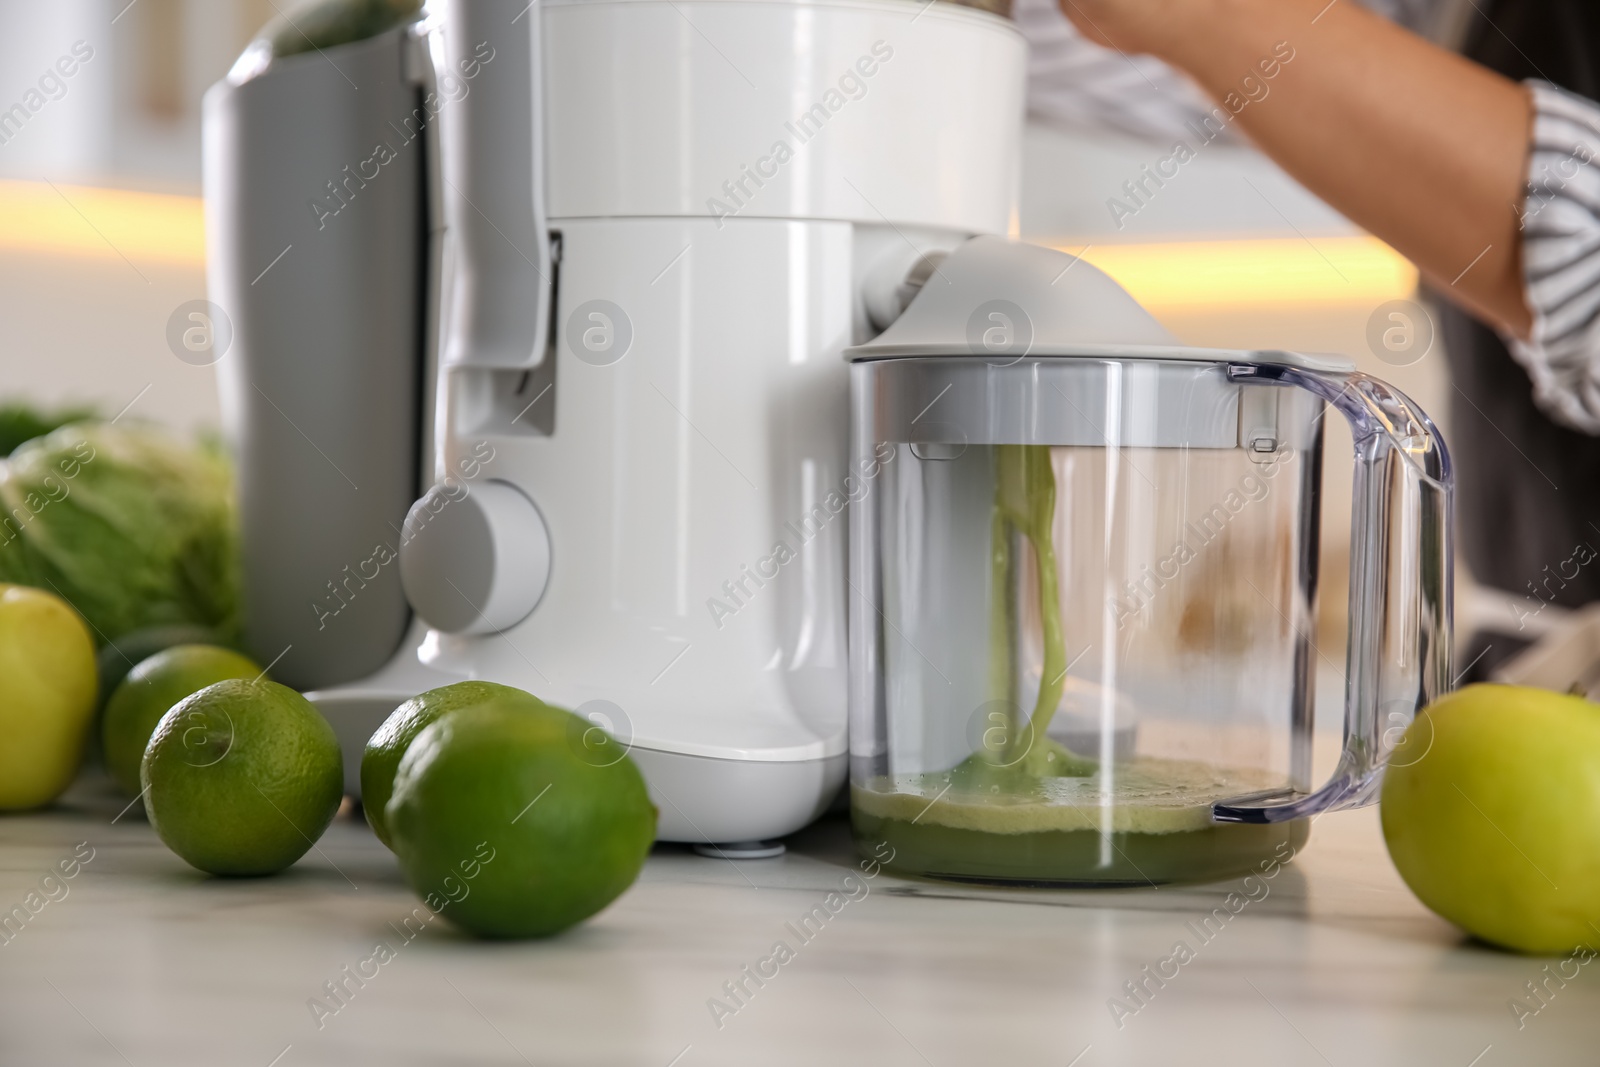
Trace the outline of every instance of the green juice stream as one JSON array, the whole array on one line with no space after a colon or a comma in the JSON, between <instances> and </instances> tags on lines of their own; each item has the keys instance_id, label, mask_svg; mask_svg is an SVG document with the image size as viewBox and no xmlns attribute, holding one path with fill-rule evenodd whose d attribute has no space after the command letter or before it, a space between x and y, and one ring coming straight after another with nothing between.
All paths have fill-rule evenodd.
<instances>
[{"instance_id":1,"label":"green juice stream","mask_svg":"<svg viewBox=\"0 0 1600 1067\"><path fill-rule=\"evenodd\" d=\"M1213 879L1244 872L1277 855L1284 844L1297 851L1308 835L1305 823L1264 826L1214 823L1211 818L1211 801L1276 785L1262 772L1226 769L1198 762L1136 757L1113 765L1108 799L1098 761L1074 753L1046 735L1065 688L1067 662L1052 530L1056 489L1048 446L994 446L996 489L991 540L990 695L1005 721L984 732L981 749L947 771L887 777L852 786L852 820L855 836L866 854L881 858L884 842L894 851L886 866L899 872L958 879L1113 885ZM1031 714L1024 714L1016 698L1015 648L1019 639L1013 532L1026 541L1034 556L1043 653L1040 689Z\"/></svg>"}]
</instances>

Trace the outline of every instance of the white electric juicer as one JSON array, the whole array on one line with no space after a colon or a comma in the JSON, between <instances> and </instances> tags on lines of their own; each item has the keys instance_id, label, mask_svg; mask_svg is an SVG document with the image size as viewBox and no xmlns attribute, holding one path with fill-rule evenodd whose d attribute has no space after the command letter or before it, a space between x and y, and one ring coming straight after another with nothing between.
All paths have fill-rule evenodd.
<instances>
[{"instance_id":1,"label":"white electric juicer","mask_svg":"<svg viewBox=\"0 0 1600 1067\"><path fill-rule=\"evenodd\" d=\"M1026 45L1009 20L959 6L891 0L451 0L428 4L421 19L356 42L295 54L263 37L206 97L205 158L210 294L235 336L220 365L226 431L239 462L248 644L279 680L307 691L341 735L351 792L363 743L399 701L465 677L507 683L574 710L628 745L654 795L662 840L729 844L775 838L807 824L830 803L846 776L846 504L871 490L877 469L850 465L846 347L867 341L905 306L932 253L1012 228L1018 183Z\"/></svg>"}]
</instances>

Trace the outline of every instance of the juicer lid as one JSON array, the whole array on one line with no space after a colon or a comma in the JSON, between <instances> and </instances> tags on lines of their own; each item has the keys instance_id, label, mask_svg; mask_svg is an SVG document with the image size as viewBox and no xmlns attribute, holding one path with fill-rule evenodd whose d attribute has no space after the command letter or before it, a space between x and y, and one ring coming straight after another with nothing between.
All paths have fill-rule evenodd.
<instances>
[{"instance_id":1,"label":"juicer lid","mask_svg":"<svg viewBox=\"0 0 1600 1067\"><path fill-rule=\"evenodd\" d=\"M1075 256L995 236L970 238L937 263L923 262L928 277L903 313L873 341L844 350L848 361L947 356L1010 360L1037 357L1136 359L1196 362L1250 362L1338 373L1355 371L1354 364L1340 357L1269 350L1230 350L1183 346L1110 276Z\"/></svg>"}]
</instances>

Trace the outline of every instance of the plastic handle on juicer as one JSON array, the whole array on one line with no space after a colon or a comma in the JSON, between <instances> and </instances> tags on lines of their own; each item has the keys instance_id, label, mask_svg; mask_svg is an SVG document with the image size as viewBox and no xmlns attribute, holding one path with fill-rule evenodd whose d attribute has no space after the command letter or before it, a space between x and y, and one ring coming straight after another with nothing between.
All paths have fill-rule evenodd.
<instances>
[{"instance_id":1,"label":"plastic handle on juicer","mask_svg":"<svg viewBox=\"0 0 1600 1067\"><path fill-rule=\"evenodd\" d=\"M1350 425L1355 451L1344 747L1333 778L1311 793L1283 791L1233 799L1213 805L1214 818L1223 822L1278 823L1364 805L1376 798L1382 770L1416 711L1444 694L1451 686L1453 476L1446 444L1425 413L1396 388L1368 375L1320 373L1279 366L1236 364L1227 369L1232 381L1304 387L1344 414Z\"/></svg>"},{"instance_id":2,"label":"plastic handle on juicer","mask_svg":"<svg viewBox=\"0 0 1600 1067\"><path fill-rule=\"evenodd\" d=\"M444 204L448 231L455 248L442 357L447 366L523 370L537 366L544 357L552 297L552 255L544 202L542 75L540 25L543 5L522 0L444 0L435 59L438 83L446 101L439 109ZM449 85L462 86L459 97L449 95Z\"/></svg>"}]
</instances>

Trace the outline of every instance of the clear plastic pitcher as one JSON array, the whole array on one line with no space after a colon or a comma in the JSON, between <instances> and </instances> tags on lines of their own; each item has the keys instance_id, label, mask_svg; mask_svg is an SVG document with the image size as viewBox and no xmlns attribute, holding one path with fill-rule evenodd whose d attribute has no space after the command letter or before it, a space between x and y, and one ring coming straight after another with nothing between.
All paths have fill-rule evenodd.
<instances>
[{"instance_id":1,"label":"clear plastic pitcher","mask_svg":"<svg viewBox=\"0 0 1600 1067\"><path fill-rule=\"evenodd\" d=\"M853 350L853 439L858 468L873 484L852 511L851 723L852 825L865 852L903 872L948 878L1081 884L1141 884L1224 877L1289 859L1306 839L1311 816L1372 801L1383 764L1415 712L1449 688L1452 494L1448 453L1428 418L1392 386L1331 361L1287 354L1179 348L1112 282L1080 263L1070 288L1049 282L1071 259L994 239L975 239L940 263L903 317L875 342ZM1335 663L1316 640L1323 421L1330 410L1349 422L1355 445L1348 656ZM1342 674L1346 696L1344 750L1331 780L1312 780L1313 709L1318 672Z\"/></svg>"}]
</instances>

